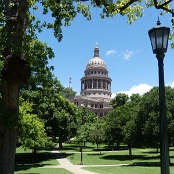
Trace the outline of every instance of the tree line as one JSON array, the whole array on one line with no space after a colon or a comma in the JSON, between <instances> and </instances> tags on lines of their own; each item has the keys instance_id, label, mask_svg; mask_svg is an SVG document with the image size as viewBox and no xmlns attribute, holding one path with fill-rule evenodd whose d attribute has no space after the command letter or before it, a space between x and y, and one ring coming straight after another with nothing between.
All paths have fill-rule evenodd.
<instances>
[{"instance_id":1,"label":"tree line","mask_svg":"<svg viewBox=\"0 0 174 174\"><path fill-rule=\"evenodd\" d=\"M151 147L156 148L158 153L160 143L159 126L159 116L160 118L159 109L159 87L154 87L148 92L141 96L138 94L133 94L129 98L129 96L123 93L118 94L112 99L110 103L114 108L101 120L97 122L83 125L78 131L80 137L83 137L83 141L87 141L95 143L97 146L101 143L105 144L112 148L119 149L122 145L126 146L129 151L129 156L132 157L132 147ZM174 144L174 89L170 87L165 87L166 93L166 100L168 131L169 146L173 146Z\"/></svg>"}]
</instances>

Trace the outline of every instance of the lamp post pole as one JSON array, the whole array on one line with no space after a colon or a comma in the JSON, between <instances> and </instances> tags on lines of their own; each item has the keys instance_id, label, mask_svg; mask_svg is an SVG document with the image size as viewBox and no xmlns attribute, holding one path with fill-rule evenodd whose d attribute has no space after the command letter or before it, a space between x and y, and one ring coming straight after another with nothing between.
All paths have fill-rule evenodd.
<instances>
[{"instance_id":1,"label":"lamp post pole","mask_svg":"<svg viewBox=\"0 0 174 174\"><path fill-rule=\"evenodd\" d=\"M83 146L80 147L81 156L81 160L80 165L83 165L82 154L83 150ZM81 136L81 137L82 145L84 141L83 140L83 136Z\"/></svg>"},{"instance_id":2,"label":"lamp post pole","mask_svg":"<svg viewBox=\"0 0 174 174\"><path fill-rule=\"evenodd\" d=\"M82 147L80 148L81 156L81 160L80 165L83 165L82 156Z\"/></svg>"},{"instance_id":3,"label":"lamp post pole","mask_svg":"<svg viewBox=\"0 0 174 174\"><path fill-rule=\"evenodd\" d=\"M168 143L167 126L166 109L165 89L164 79L164 75L163 60L165 56L164 53L157 53L156 58L157 56L158 61L159 75L159 93L160 111L160 156L161 170L161 174L168 174L170 173L169 168L169 148Z\"/></svg>"},{"instance_id":4,"label":"lamp post pole","mask_svg":"<svg viewBox=\"0 0 174 174\"><path fill-rule=\"evenodd\" d=\"M152 49L154 54L156 54L156 56L158 61L159 75L159 93L160 113L160 123L159 121L160 127L160 158L161 174L170 174L169 165L169 150L168 141L167 126L166 107L165 91L164 76L163 60L165 56L165 54L163 53L167 52L168 42L170 30L170 28L163 26L162 27L158 17L157 26L149 30L148 32L151 42Z\"/></svg>"}]
</instances>

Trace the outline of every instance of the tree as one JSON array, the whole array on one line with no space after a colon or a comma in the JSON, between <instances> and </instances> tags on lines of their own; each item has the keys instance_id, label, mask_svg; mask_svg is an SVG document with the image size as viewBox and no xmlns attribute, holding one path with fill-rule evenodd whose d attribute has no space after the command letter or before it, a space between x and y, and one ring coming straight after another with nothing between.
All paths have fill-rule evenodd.
<instances>
[{"instance_id":1,"label":"tree","mask_svg":"<svg viewBox=\"0 0 174 174\"><path fill-rule=\"evenodd\" d=\"M77 128L76 111L76 106L67 99L59 95L56 95L54 103L55 104L54 109L51 116L49 114L50 118L51 119L47 120L46 125L50 127L51 128L50 135L52 137L59 137L59 148L62 148L62 143L65 141L70 139L70 138L75 136Z\"/></svg>"},{"instance_id":2,"label":"tree","mask_svg":"<svg viewBox=\"0 0 174 174\"><path fill-rule=\"evenodd\" d=\"M142 97L138 94L132 94L134 95L130 96L130 101L128 102L123 106L122 107L122 113L125 113L121 115L124 122L122 126L123 128L122 135L123 133L123 143L128 145L129 152L129 156L131 159L132 155L132 147L137 146L135 145L139 144L139 140L135 137L137 137L137 127L136 122L138 114L139 108L139 104L141 100Z\"/></svg>"},{"instance_id":3,"label":"tree","mask_svg":"<svg viewBox=\"0 0 174 174\"><path fill-rule=\"evenodd\" d=\"M91 16L89 6L76 0L72 1L61 0L63 1L48 0L44 1L40 0L20 0L16 1L10 0L4 0L0 2L0 26L2 27L0 36L1 54L4 65L1 71L0 93L2 94L0 111L1 115L0 124L0 160L1 158L0 167L0 172L3 174L12 174L14 170L15 149L17 134L17 130L15 125L8 126L7 122L9 117L18 122L19 110L19 90L20 84L24 83L29 78L31 70L29 65L25 59L26 57L26 52L30 50L27 44L31 42L33 38L37 38L36 31L41 32L43 27L54 29L54 36L60 41L62 38L62 30L61 28L63 24L69 26L71 21L76 17L77 13L82 13L87 19L91 19ZM112 17L113 15L120 14L128 17L128 22L131 23L139 17L143 16L143 8L141 5L141 0L121 0L123 1L118 0L114 3L109 3L105 1L95 0L91 1L92 5L104 8L101 17ZM34 10L38 10L37 4L39 1L43 7L43 14L51 13L54 20L53 23L47 22L42 23L30 13L30 7ZM155 0L151 0L145 3L147 7L155 5L156 8L160 8L169 11L169 2L162 0L160 4Z\"/></svg>"},{"instance_id":4,"label":"tree","mask_svg":"<svg viewBox=\"0 0 174 174\"><path fill-rule=\"evenodd\" d=\"M97 145L97 150L99 145L99 144L103 143L105 136L104 125L102 120L98 120L97 122L93 123L90 124L90 127L88 127L89 129L89 141Z\"/></svg>"},{"instance_id":5,"label":"tree","mask_svg":"<svg viewBox=\"0 0 174 174\"><path fill-rule=\"evenodd\" d=\"M137 123L137 125L141 126L141 131L140 130L138 131L142 133L143 139L145 140L144 142L146 146L154 146L157 148L157 152L158 152L159 142L159 137L160 139L159 132L159 107L159 97L158 93L159 93L158 87L154 87L142 97L142 101L140 104L140 110L138 114L138 118L139 120ZM174 89L170 87L165 87L166 95L166 109L168 128L168 138L170 143L169 144L173 145L173 128L174 114L173 105L174 107L173 97L174 93Z\"/></svg>"},{"instance_id":6,"label":"tree","mask_svg":"<svg viewBox=\"0 0 174 174\"><path fill-rule=\"evenodd\" d=\"M77 120L78 129L77 130L77 136L79 140L80 140L83 135L83 139L84 147L86 146L86 142L89 141L89 131L88 131L89 129L88 128L90 124L96 122L97 120L96 114L88 109L87 107L83 107L81 108L77 108L76 112Z\"/></svg>"},{"instance_id":7,"label":"tree","mask_svg":"<svg viewBox=\"0 0 174 174\"><path fill-rule=\"evenodd\" d=\"M120 144L123 140L122 131L122 120L121 113L122 111L120 107L117 107L117 109L113 109L104 117L105 123L105 136L106 142L110 145L112 145L112 149L114 145L116 142L117 149L119 149L120 145Z\"/></svg>"},{"instance_id":8,"label":"tree","mask_svg":"<svg viewBox=\"0 0 174 174\"><path fill-rule=\"evenodd\" d=\"M77 108L76 112L78 125L79 126L83 125L87 123L92 123L97 121L97 117L95 113L92 111L90 111L87 107L83 107L81 108Z\"/></svg>"},{"instance_id":9,"label":"tree","mask_svg":"<svg viewBox=\"0 0 174 174\"><path fill-rule=\"evenodd\" d=\"M115 109L120 106L124 106L122 105L126 104L126 102L127 102L129 98L127 94L123 93L118 93L111 101L110 103L114 109Z\"/></svg>"},{"instance_id":10,"label":"tree","mask_svg":"<svg viewBox=\"0 0 174 174\"><path fill-rule=\"evenodd\" d=\"M64 88L63 91L63 96L66 98L70 98L75 96L76 94L76 92L71 89L73 88Z\"/></svg>"},{"instance_id":11,"label":"tree","mask_svg":"<svg viewBox=\"0 0 174 174\"><path fill-rule=\"evenodd\" d=\"M37 117L37 115L31 114L32 110L32 104L27 101L24 101L21 97L20 99L20 112L19 119L20 117L19 123L18 140L19 143L25 148L33 149L34 155L35 158L36 156L36 152L40 147L44 147L49 144L49 140L51 145L51 142L47 136L45 132L44 124L42 120Z\"/></svg>"},{"instance_id":12,"label":"tree","mask_svg":"<svg viewBox=\"0 0 174 174\"><path fill-rule=\"evenodd\" d=\"M131 158L132 154L132 146L136 144L138 140L135 140L138 138L135 138L137 134L137 127L136 122L137 116L139 109L139 103L141 100L141 96L138 94L133 94L129 99L128 96L124 94L120 94L116 100L114 101L118 101L114 103L121 103L116 105L118 106L114 108L105 116L104 120L105 120L105 135L107 143L113 146L116 142L117 146L117 149L119 149L120 143L123 143L128 145L129 151L129 155Z\"/></svg>"},{"instance_id":13,"label":"tree","mask_svg":"<svg viewBox=\"0 0 174 174\"><path fill-rule=\"evenodd\" d=\"M77 130L77 134L76 137L77 135L77 140L82 143L83 143L83 147L86 147L86 142L89 142L90 141L89 136L91 123L87 123L85 124L80 126Z\"/></svg>"},{"instance_id":14,"label":"tree","mask_svg":"<svg viewBox=\"0 0 174 174\"><path fill-rule=\"evenodd\" d=\"M140 138L140 142L145 146L157 147L158 149L159 143L159 102L158 91L158 87L154 87L148 92L144 94L140 103L140 109L138 115L137 122L136 122L138 129L138 137Z\"/></svg>"}]
</instances>

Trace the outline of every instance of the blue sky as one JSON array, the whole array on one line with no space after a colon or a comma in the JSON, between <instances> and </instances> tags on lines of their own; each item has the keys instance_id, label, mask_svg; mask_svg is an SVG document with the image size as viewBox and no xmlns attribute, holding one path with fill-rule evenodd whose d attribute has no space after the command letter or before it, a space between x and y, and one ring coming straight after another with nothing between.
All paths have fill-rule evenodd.
<instances>
[{"instance_id":1,"label":"blue sky","mask_svg":"<svg viewBox=\"0 0 174 174\"><path fill-rule=\"evenodd\" d=\"M144 12L144 16L136 21L131 25L127 23L127 18L120 15L118 15L113 18L100 19L100 10L97 8L91 8L92 14L92 21L87 21L80 13L72 22L70 27L63 27L63 38L60 43L55 39L51 30L46 30L41 34L39 34L39 39L43 42L47 42L49 46L53 49L55 56L54 60L49 61L50 65L55 67L54 74L66 88L69 86L69 77L72 77L72 82L71 87L80 94L80 79L84 76L84 72L87 62L93 57L96 41L100 50L100 56L106 63L109 75L112 79L112 93L125 92L128 94L137 93L141 94L147 91L154 86L158 86L158 66L156 58L152 51L148 34L148 30L155 26L158 16L160 16L160 20L162 24L171 28L171 14L167 14L164 16L159 15L161 11L156 9L154 8L145 8ZM165 84L174 86L174 50L169 47L164 60ZM37 17L42 19L44 16L38 14ZM52 19L46 18L50 20Z\"/></svg>"}]
</instances>

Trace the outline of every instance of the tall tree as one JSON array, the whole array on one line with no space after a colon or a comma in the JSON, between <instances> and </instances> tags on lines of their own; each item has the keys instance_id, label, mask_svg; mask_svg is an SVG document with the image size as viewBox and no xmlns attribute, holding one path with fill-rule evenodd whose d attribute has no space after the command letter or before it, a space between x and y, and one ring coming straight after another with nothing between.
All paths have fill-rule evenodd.
<instances>
[{"instance_id":1,"label":"tall tree","mask_svg":"<svg viewBox=\"0 0 174 174\"><path fill-rule=\"evenodd\" d=\"M126 101L127 102L129 98L127 94L123 93L118 93L111 101L110 103L115 110L116 108L124 105L125 103L126 105Z\"/></svg>"},{"instance_id":2,"label":"tall tree","mask_svg":"<svg viewBox=\"0 0 174 174\"><path fill-rule=\"evenodd\" d=\"M20 143L24 148L28 148L33 150L34 154L34 157L36 157L36 151L40 148L50 144L51 146L52 144L49 138L46 134L45 132L45 128L43 120L39 119L38 116L31 113L33 104L23 100L24 99L20 98L20 113L19 124L18 139L18 143Z\"/></svg>"},{"instance_id":3,"label":"tall tree","mask_svg":"<svg viewBox=\"0 0 174 174\"><path fill-rule=\"evenodd\" d=\"M97 122L93 123L92 122L88 128L89 128L89 141L97 145L97 150L98 148L100 143L101 145L104 141L105 136L105 132L104 125L102 120L98 120Z\"/></svg>"},{"instance_id":4,"label":"tall tree","mask_svg":"<svg viewBox=\"0 0 174 174\"><path fill-rule=\"evenodd\" d=\"M122 112L121 107L117 107L117 109L113 109L104 117L105 123L105 138L107 143L113 147L116 142L116 144L118 150L120 146L121 145L119 144L123 142L123 137L122 130L123 132L122 125L122 115L121 117Z\"/></svg>"}]
</instances>

